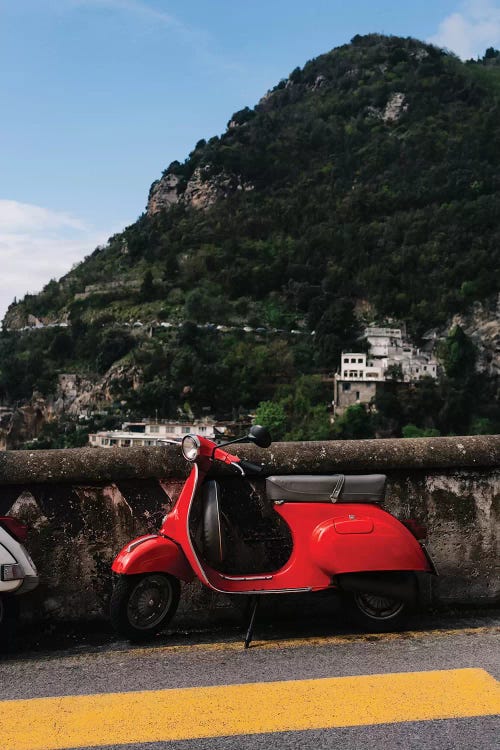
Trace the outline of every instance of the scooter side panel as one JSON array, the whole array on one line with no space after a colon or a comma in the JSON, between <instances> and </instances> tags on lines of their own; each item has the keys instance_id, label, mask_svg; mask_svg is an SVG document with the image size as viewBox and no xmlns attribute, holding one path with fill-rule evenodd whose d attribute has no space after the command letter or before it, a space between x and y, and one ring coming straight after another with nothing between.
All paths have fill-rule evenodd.
<instances>
[{"instance_id":1,"label":"scooter side panel","mask_svg":"<svg viewBox=\"0 0 500 750\"><path fill-rule=\"evenodd\" d=\"M158 572L167 573L187 582L191 581L194 577L194 573L181 548L172 540L159 535L149 535L151 536L140 537L127 544L120 552L115 559L112 566L113 572L123 575L129 575Z\"/></svg>"},{"instance_id":2,"label":"scooter side panel","mask_svg":"<svg viewBox=\"0 0 500 750\"><path fill-rule=\"evenodd\" d=\"M416 571L431 572L429 563L419 543L407 528L391 515L376 506L353 504L343 504L336 507L333 516L317 526L311 538L311 554L319 566L333 575L350 572L387 571Z\"/></svg>"},{"instance_id":3,"label":"scooter side panel","mask_svg":"<svg viewBox=\"0 0 500 750\"><path fill-rule=\"evenodd\" d=\"M292 502L277 506L276 510L289 525L293 538L293 552L287 563L279 570L260 575L227 576L205 565L203 569L205 582L215 590L233 593L258 593L300 590L319 590L332 586L335 576L345 573L385 571L420 571L431 572L430 566L420 546L409 530L390 514L374 505L351 504L301 503ZM350 522L352 533L348 533Z\"/></svg>"}]
</instances>

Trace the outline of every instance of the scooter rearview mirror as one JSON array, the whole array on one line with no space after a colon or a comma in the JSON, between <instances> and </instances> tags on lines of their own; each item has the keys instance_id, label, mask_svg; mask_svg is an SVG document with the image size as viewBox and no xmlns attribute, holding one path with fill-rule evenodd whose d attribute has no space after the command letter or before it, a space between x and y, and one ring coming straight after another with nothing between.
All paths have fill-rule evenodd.
<instances>
[{"instance_id":1,"label":"scooter rearview mirror","mask_svg":"<svg viewBox=\"0 0 500 750\"><path fill-rule=\"evenodd\" d=\"M272 441L271 436L267 428L263 427L259 425L253 425L250 430L248 436L248 440L253 443L262 448L266 448L270 446Z\"/></svg>"}]
</instances>

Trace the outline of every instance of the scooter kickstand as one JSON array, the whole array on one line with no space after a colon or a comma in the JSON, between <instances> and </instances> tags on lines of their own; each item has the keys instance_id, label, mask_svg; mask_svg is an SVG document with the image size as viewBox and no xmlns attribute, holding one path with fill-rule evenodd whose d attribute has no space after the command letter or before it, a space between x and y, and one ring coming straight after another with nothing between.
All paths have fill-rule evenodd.
<instances>
[{"instance_id":1,"label":"scooter kickstand","mask_svg":"<svg viewBox=\"0 0 500 750\"><path fill-rule=\"evenodd\" d=\"M259 601L259 597L255 596L253 601L251 613L250 620L244 644L244 648L248 649L252 640L253 634L254 625Z\"/></svg>"}]
</instances>

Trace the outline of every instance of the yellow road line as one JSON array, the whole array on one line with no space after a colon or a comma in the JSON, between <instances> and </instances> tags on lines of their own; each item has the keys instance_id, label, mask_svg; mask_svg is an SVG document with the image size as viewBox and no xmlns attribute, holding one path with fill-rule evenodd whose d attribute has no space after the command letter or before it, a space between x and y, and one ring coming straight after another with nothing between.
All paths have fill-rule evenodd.
<instances>
[{"instance_id":1,"label":"yellow road line","mask_svg":"<svg viewBox=\"0 0 500 750\"><path fill-rule=\"evenodd\" d=\"M389 633L357 634L346 634L334 636L313 636L305 638L295 638L267 640L254 640L251 647L257 649L269 649L267 650L320 646L338 645L369 642L408 640L417 640L421 638L496 633L500 634L500 626L481 626L477 627L454 629L438 629L422 631L409 631ZM232 641L209 643L202 643L187 645L166 645L113 650L105 653L99 653L99 657L110 656L117 654L131 656L157 652L174 653L189 653L195 651L240 651L243 647L241 639L237 641Z\"/></svg>"},{"instance_id":2,"label":"yellow road line","mask_svg":"<svg viewBox=\"0 0 500 750\"><path fill-rule=\"evenodd\" d=\"M492 676L480 669L455 670L389 674L181 689L7 701L0 703L0 731L2 750L58 750L62 748L176 740L287 731L492 715L500 712L499 686Z\"/></svg>"}]
</instances>

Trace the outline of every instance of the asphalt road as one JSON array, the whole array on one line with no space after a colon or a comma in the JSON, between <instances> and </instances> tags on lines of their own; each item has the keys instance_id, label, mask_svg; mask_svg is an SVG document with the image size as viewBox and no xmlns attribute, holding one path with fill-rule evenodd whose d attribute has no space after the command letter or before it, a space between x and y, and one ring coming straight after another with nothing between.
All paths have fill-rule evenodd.
<instances>
[{"instance_id":1,"label":"asphalt road","mask_svg":"<svg viewBox=\"0 0 500 750\"><path fill-rule=\"evenodd\" d=\"M480 615L454 616L414 622L412 631L378 636L321 628L290 627L287 623L263 623L250 650L244 652L238 634L233 630L164 636L151 647L129 647L127 643L113 641L95 645L81 645L65 650L23 651L0 662L0 731L2 750L46 750L57 747L118 747L178 750L281 748L366 748L440 748L496 750L500 747L500 698L495 680L500 680L500 611ZM31 720L31 729L22 732Z\"/></svg>"}]
</instances>

